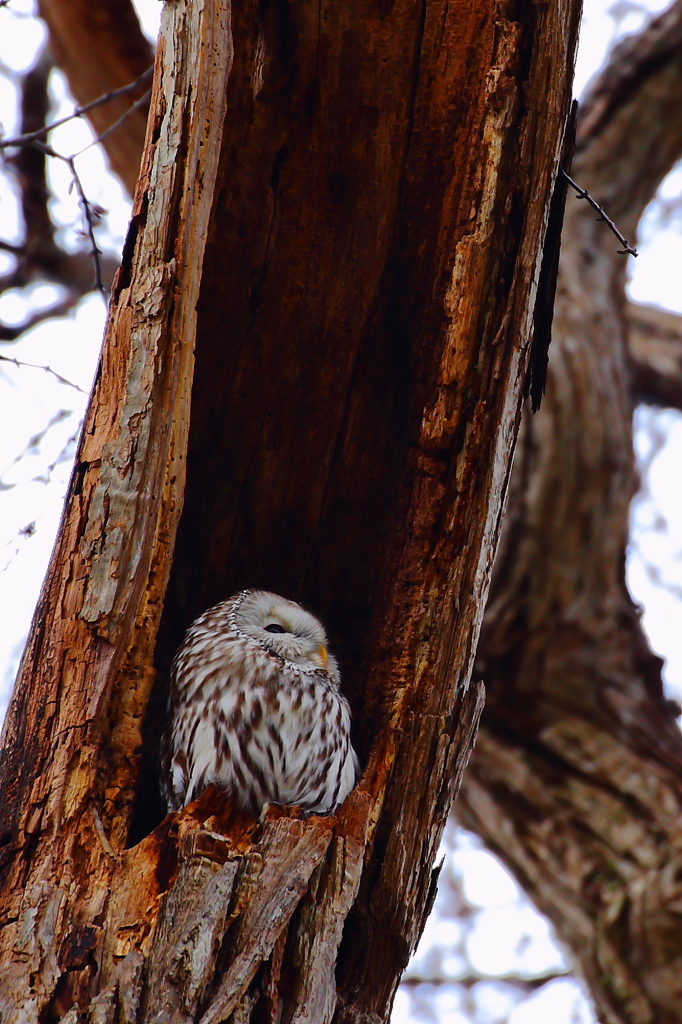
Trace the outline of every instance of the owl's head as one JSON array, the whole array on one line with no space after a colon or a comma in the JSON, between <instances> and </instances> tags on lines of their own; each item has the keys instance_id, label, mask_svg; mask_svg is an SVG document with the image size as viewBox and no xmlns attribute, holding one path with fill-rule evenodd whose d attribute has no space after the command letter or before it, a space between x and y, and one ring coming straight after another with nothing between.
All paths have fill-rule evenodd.
<instances>
[{"instance_id":1,"label":"owl's head","mask_svg":"<svg viewBox=\"0 0 682 1024\"><path fill-rule=\"evenodd\" d=\"M247 591L237 597L234 618L238 630L257 642L261 646L292 663L306 669L324 670L336 683L340 680L336 659L329 652L325 630L320 621L295 602L265 591Z\"/></svg>"}]
</instances>

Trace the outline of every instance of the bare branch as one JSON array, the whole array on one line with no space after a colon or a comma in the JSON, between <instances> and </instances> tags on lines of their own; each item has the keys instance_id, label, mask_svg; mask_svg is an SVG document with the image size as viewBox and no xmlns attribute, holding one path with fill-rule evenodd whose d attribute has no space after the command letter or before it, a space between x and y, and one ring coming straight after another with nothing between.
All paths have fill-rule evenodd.
<instances>
[{"instance_id":1,"label":"bare branch","mask_svg":"<svg viewBox=\"0 0 682 1024\"><path fill-rule=\"evenodd\" d=\"M49 208L49 190L46 178L46 154L35 145L26 145L3 155L8 166L16 176L24 226L23 238L16 242L0 241L0 249L16 256L17 265L0 278L0 291L14 287L23 288L30 282L42 278L56 282L65 289L74 302L92 289L92 272L90 255L84 252L68 253L56 244ZM46 124L49 105L47 86L52 63L47 53L43 53L37 63L23 78L21 85L21 133L25 134L35 131ZM118 263L117 259L107 256L100 260L104 281L110 283ZM19 336L10 327L2 331L2 340L10 341Z\"/></svg>"},{"instance_id":2,"label":"bare branch","mask_svg":"<svg viewBox=\"0 0 682 1024\"><path fill-rule=\"evenodd\" d=\"M152 66L134 81L123 87L113 90L78 108L69 116L9 139L0 140L0 150L12 147L37 149L43 154L63 161L69 168L84 216L87 234L90 241L90 255L94 264L95 276L94 286L105 299L106 291L103 281L100 258L101 252L97 245L94 231L95 215L94 208L86 196L74 162L79 153L66 156L58 152L51 146L40 140L54 128L83 115L93 109L138 89L150 80L153 72ZM88 145L81 152L100 142L114 131L147 102L150 92L149 87L118 119ZM18 255L27 253L25 247L20 249L5 242L3 248ZM40 80L46 82L46 70L42 68ZM4 340L11 340L11 329Z\"/></svg>"},{"instance_id":3,"label":"bare branch","mask_svg":"<svg viewBox=\"0 0 682 1024\"><path fill-rule=\"evenodd\" d=\"M83 189L75 164L73 156L69 157L59 153L50 146L39 141L34 141L31 145L41 150L47 155L60 160L69 167L81 207L83 211L87 234L91 243L90 253L93 263L95 276L94 283L95 288L107 301L107 291L102 280L100 260L101 251L97 245L94 230L94 222L95 218L93 206L87 198Z\"/></svg>"},{"instance_id":4,"label":"bare branch","mask_svg":"<svg viewBox=\"0 0 682 1024\"><path fill-rule=\"evenodd\" d=\"M89 393L78 385L64 377L52 368L44 365L30 363L18 360L16 358L0 355L0 361L10 363L19 368L31 368L41 370L51 375L61 383L72 388L82 394L86 395Z\"/></svg>"},{"instance_id":5,"label":"bare branch","mask_svg":"<svg viewBox=\"0 0 682 1024\"><path fill-rule=\"evenodd\" d=\"M0 149L25 146L43 138L52 130L95 109L145 85L150 81L153 73L153 66L150 66L142 75L127 85L104 94L84 106L77 108L70 114L37 130L7 139L0 139ZM129 116L133 111L138 109L150 94L148 88L144 95L137 100L126 113L98 137L98 141L103 138Z\"/></svg>"},{"instance_id":6,"label":"bare branch","mask_svg":"<svg viewBox=\"0 0 682 1024\"><path fill-rule=\"evenodd\" d=\"M436 985L452 984L470 988L482 982L488 982L512 985L527 993L535 991L551 981L570 978L569 972L560 970L529 978L525 978L517 975L487 976L474 973L450 978L439 976L434 977L428 976L411 975L405 976L401 979L401 987L412 988L425 984Z\"/></svg>"},{"instance_id":7,"label":"bare branch","mask_svg":"<svg viewBox=\"0 0 682 1024\"><path fill-rule=\"evenodd\" d=\"M147 102L151 94L151 87L146 92L133 103L122 115L100 134L95 137L90 143L77 153L73 154L74 157L79 156L94 145L100 144L104 140L123 124L126 120Z\"/></svg>"},{"instance_id":8,"label":"bare branch","mask_svg":"<svg viewBox=\"0 0 682 1024\"><path fill-rule=\"evenodd\" d=\"M588 203L599 215L597 221L603 221L616 237L624 248L616 251L620 254L627 254L637 257L639 252L630 245L606 213L601 205L596 202L586 189L581 188L563 169L561 173L571 186L576 190L578 199L585 199Z\"/></svg>"}]
</instances>

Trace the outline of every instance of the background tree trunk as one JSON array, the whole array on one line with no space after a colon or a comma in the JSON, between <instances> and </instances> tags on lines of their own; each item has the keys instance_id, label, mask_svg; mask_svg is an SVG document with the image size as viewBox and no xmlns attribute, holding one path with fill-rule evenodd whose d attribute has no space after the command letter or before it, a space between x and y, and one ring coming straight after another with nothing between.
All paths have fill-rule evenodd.
<instances>
[{"instance_id":1,"label":"background tree trunk","mask_svg":"<svg viewBox=\"0 0 682 1024\"><path fill-rule=\"evenodd\" d=\"M632 440L633 399L681 405L682 329L675 317L625 304L625 262L614 240L586 206L570 199L564 231L547 394L538 416L525 420L517 452L504 533L479 648L476 673L485 679L490 699L457 814L503 858L570 947L589 984L602 1022L682 1022L682 737L674 720L680 709L662 695L660 660L651 654L624 580L629 504L636 487ZM573 176L604 205L627 237L633 237L643 209L682 151L682 6L679 2L638 37L620 44L581 110Z\"/></svg>"},{"instance_id":2,"label":"background tree trunk","mask_svg":"<svg viewBox=\"0 0 682 1024\"><path fill-rule=\"evenodd\" d=\"M550 197L563 141L578 16L576 5L522 10L516 22L496 3L331 7L247 4L232 12L223 0L166 6L145 152L129 235L114 288L106 342L63 522L5 728L0 797L3 808L0 955L0 1003L6 1020L132 1021L252 1019L322 1022L384 1020L436 889L432 865L444 822L473 740L482 694L468 685L519 420L535 288ZM284 591L323 613L339 651L365 769L361 784L335 819L270 814L262 825L237 819L212 789L190 808L159 823L152 767L170 655L195 612L247 583ZM141 751L148 760L133 811Z\"/></svg>"}]
</instances>

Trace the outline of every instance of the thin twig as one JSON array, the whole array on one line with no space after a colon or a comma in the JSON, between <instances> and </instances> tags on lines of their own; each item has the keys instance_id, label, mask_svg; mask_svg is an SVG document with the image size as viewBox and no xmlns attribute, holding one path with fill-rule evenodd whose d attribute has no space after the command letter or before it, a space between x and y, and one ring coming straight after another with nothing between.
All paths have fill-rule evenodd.
<instances>
[{"instance_id":1,"label":"thin twig","mask_svg":"<svg viewBox=\"0 0 682 1024\"><path fill-rule=\"evenodd\" d=\"M571 186L578 193L577 198L586 200L591 207L599 214L597 220L605 222L608 227L624 248L617 250L618 254L628 254L634 257L638 257L638 251L630 245L606 213L601 205L597 203L587 191L579 186L563 169L561 173Z\"/></svg>"},{"instance_id":2,"label":"thin twig","mask_svg":"<svg viewBox=\"0 0 682 1024\"><path fill-rule=\"evenodd\" d=\"M528 978L513 974L496 976L490 976L475 974L469 974L458 977L426 976L410 975L401 979L401 987L415 988L423 984L435 985L459 985L466 988L470 988L482 982L508 984L527 991L533 991L552 981L569 977L568 971L560 970Z\"/></svg>"},{"instance_id":3,"label":"thin twig","mask_svg":"<svg viewBox=\"0 0 682 1024\"><path fill-rule=\"evenodd\" d=\"M122 124L138 109L145 103L150 96L151 92L151 87L123 113L120 117L82 149L72 155L72 159L80 155L93 146L99 144L118 128Z\"/></svg>"},{"instance_id":4,"label":"thin twig","mask_svg":"<svg viewBox=\"0 0 682 1024\"><path fill-rule=\"evenodd\" d=\"M95 274L95 286L106 302L107 292L101 276L101 266L99 258L101 254L96 242L92 207L84 192L80 179L75 167L73 157L63 158L65 163L69 166L83 211L91 244L91 253Z\"/></svg>"},{"instance_id":5,"label":"thin twig","mask_svg":"<svg viewBox=\"0 0 682 1024\"><path fill-rule=\"evenodd\" d=\"M27 133L7 139L0 139L0 149L25 146L41 139L53 129L81 116L96 108L112 101L123 95L134 91L148 82L153 74L153 65L133 82L102 95L84 106L75 109L72 113L33 132ZM135 107L141 101L136 101ZM131 112L129 110L125 116Z\"/></svg>"},{"instance_id":6,"label":"thin twig","mask_svg":"<svg viewBox=\"0 0 682 1024\"><path fill-rule=\"evenodd\" d=\"M80 108L76 108L72 114L36 130L8 139L0 139L0 149L11 147L32 147L67 164L84 216L87 235L90 241L90 252L93 262L95 274L94 286L106 301L107 294L103 283L100 259L101 252L97 244L94 229L96 219L94 206L87 198L75 165L75 158L91 146L99 143L114 131L148 100L150 88L139 98L111 125L81 151L68 156L58 152L42 139L53 129L123 95L135 90L148 82L153 74L152 66L134 81L125 86L107 93ZM1 247L8 251L13 251L12 247L7 243Z\"/></svg>"},{"instance_id":7,"label":"thin twig","mask_svg":"<svg viewBox=\"0 0 682 1024\"><path fill-rule=\"evenodd\" d=\"M6 362L10 363L19 368L32 368L42 370L56 378L61 383L74 389L84 395L89 393L79 386L61 375L49 366L24 362L8 356L0 355L0 361Z\"/></svg>"},{"instance_id":8,"label":"thin twig","mask_svg":"<svg viewBox=\"0 0 682 1024\"><path fill-rule=\"evenodd\" d=\"M102 280L100 260L101 251L97 245L94 230L94 220L92 207L84 192L74 161L74 157L68 157L59 153L47 144L36 140L31 144L53 158L61 160L69 167L83 213L91 246L90 253L92 257L95 274L94 287L106 301L107 297L107 292Z\"/></svg>"}]
</instances>

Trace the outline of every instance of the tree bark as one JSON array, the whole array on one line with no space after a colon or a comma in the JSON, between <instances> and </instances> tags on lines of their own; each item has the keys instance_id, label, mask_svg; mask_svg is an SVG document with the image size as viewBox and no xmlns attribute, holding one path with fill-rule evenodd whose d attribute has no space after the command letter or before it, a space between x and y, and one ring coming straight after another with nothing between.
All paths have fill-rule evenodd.
<instances>
[{"instance_id":1,"label":"tree bark","mask_svg":"<svg viewBox=\"0 0 682 1024\"><path fill-rule=\"evenodd\" d=\"M578 17L577 5L509 10L494 3L323 7L180 1L166 6L143 165L121 269L115 282L104 351L62 525L6 724L0 782L3 864L0 880L0 1005L7 1021L203 1021L292 1020L321 1024L384 1020L435 893L433 857L473 741L483 693L469 681L520 416L534 299L550 198L563 142ZM339 653L365 771L361 783L336 817L306 818L271 811L263 823L240 819L212 787L190 807L159 822L153 767L171 655L196 612L245 584L296 596L322 613Z\"/></svg>"},{"instance_id":2,"label":"tree bark","mask_svg":"<svg viewBox=\"0 0 682 1024\"><path fill-rule=\"evenodd\" d=\"M680 332L675 318L627 305L624 297L625 263L614 240L585 205L570 200L564 231L547 394L538 416L526 418L516 455L505 529L479 647L476 673L485 679L490 701L458 809L459 816L505 860L572 951L590 987L602 1024L682 1021L682 737L674 720L680 708L663 697L659 660L650 651L624 580L629 504L636 487L632 442L633 398L679 405ZM580 117L573 177L602 203L627 237L632 237L646 204L682 150L682 5L678 2L636 39L621 43L587 100Z\"/></svg>"},{"instance_id":3,"label":"tree bark","mask_svg":"<svg viewBox=\"0 0 682 1024\"><path fill-rule=\"evenodd\" d=\"M81 107L104 94L133 82L154 62L153 50L141 29L137 15L130 0L40 0L39 10L48 27L50 48L53 59L66 76L70 90ZM147 120L147 107L141 107L129 115L103 142L113 172L118 176L130 195L134 192L138 176ZM128 111L132 104L145 93L144 85L136 92L125 95L91 111L87 116L96 135L100 135Z\"/></svg>"}]
</instances>

